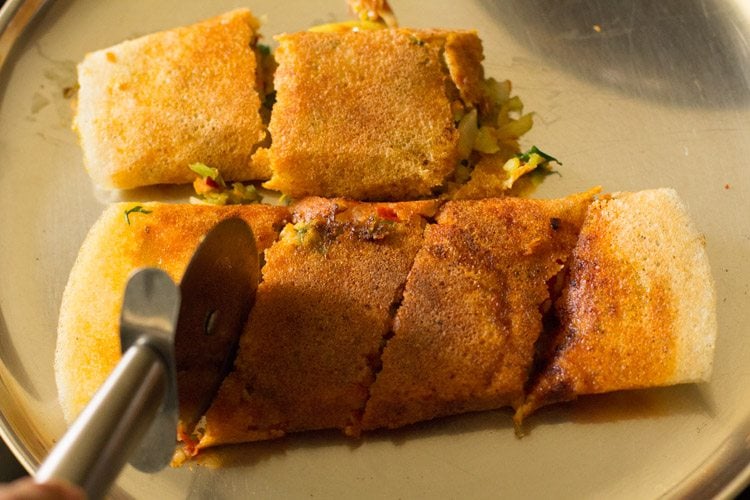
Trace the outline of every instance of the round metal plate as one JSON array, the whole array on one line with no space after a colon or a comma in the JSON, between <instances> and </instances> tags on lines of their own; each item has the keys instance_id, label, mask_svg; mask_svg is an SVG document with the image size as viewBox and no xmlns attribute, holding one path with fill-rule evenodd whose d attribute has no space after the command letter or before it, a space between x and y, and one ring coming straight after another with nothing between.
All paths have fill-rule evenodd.
<instances>
[{"instance_id":1,"label":"round metal plate","mask_svg":"<svg viewBox=\"0 0 750 500\"><path fill-rule=\"evenodd\" d=\"M527 109L537 111L536 124L524 144L536 144L564 161L560 176L549 177L535 196L557 196L601 184L606 191L635 190L664 186L677 188L706 239L717 287L719 330L713 379L709 384L594 397L541 412L533 420L530 436L515 438L508 411L489 412L435 421L393 432L375 433L355 442L330 432L302 434L279 441L229 448L207 457L224 463L222 470L205 467L170 469L151 476L126 469L116 493L145 499L159 492L160 498L307 497L636 497L733 495L750 478L750 342L746 341L750 315L750 12L746 0L698 0L647 2L598 0L392 1L402 26L476 28L484 41L486 74L512 80ZM52 369L58 308L69 270L88 229L113 195L93 190L82 166L81 153L70 127L70 103L63 90L75 84L75 64L88 52L141 34L194 22L237 6L234 1L56 1L20 39L0 74L0 430L27 468L33 468L64 430ZM347 17L343 0L277 2L253 0L244 3L263 19L265 36ZM145 189L137 195L150 198L174 194Z\"/></svg>"}]
</instances>

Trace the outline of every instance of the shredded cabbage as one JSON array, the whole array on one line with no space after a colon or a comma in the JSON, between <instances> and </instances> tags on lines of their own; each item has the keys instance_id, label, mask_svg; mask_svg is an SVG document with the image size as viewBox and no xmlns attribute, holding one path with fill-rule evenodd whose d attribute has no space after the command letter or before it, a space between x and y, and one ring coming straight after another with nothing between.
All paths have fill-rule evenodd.
<instances>
[{"instance_id":1,"label":"shredded cabbage","mask_svg":"<svg viewBox=\"0 0 750 500\"><path fill-rule=\"evenodd\" d=\"M200 176L194 181L193 186L197 196L190 197L190 203L195 204L222 205L233 204L244 204L260 202L263 198L252 184L246 185L240 182L233 182L228 188L218 169L206 165L202 163L195 163L188 166L191 170Z\"/></svg>"},{"instance_id":2,"label":"shredded cabbage","mask_svg":"<svg viewBox=\"0 0 750 500\"><path fill-rule=\"evenodd\" d=\"M497 153L500 149L496 134L497 130L495 128L487 126L481 126L478 131L474 144L473 149L482 153L489 154Z\"/></svg>"},{"instance_id":3,"label":"shredded cabbage","mask_svg":"<svg viewBox=\"0 0 750 500\"><path fill-rule=\"evenodd\" d=\"M457 127L459 134L457 149L461 160L467 159L470 155L475 143L478 134L477 113L477 109L472 109L462 117Z\"/></svg>"},{"instance_id":4,"label":"shredded cabbage","mask_svg":"<svg viewBox=\"0 0 750 500\"><path fill-rule=\"evenodd\" d=\"M380 22L365 20L352 20L340 22L323 24L314 26L308 29L309 32L326 33L336 33L354 31L370 31L374 30L385 29L386 25Z\"/></svg>"},{"instance_id":5,"label":"shredded cabbage","mask_svg":"<svg viewBox=\"0 0 750 500\"><path fill-rule=\"evenodd\" d=\"M499 128L497 135L499 139L518 139L532 128L533 124L533 113L529 113L522 116L518 120L513 120Z\"/></svg>"},{"instance_id":6,"label":"shredded cabbage","mask_svg":"<svg viewBox=\"0 0 750 500\"><path fill-rule=\"evenodd\" d=\"M204 178L210 178L215 181L219 182L220 176L220 171L216 168L211 167L199 162L189 165L189 168L194 172L200 176Z\"/></svg>"}]
</instances>

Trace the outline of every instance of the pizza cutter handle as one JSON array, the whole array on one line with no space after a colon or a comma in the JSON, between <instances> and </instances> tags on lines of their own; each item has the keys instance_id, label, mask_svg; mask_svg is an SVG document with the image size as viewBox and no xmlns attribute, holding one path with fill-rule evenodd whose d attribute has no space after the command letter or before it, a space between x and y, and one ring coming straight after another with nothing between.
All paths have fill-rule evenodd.
<instances>
[{"instance_id":1,"label":"pizza cutter handle","mask_svg":"<svg viewBox=\"0 0 750 500\"><path fill-rule=\"evenodd\" d=\"M139 444L155 417L167 391L167 367L158 352L146 342L133 344L124 354L118 365L88 405L41 465L34 478L38 482L45 482L53 478L62 479L82 487L90 499L102 498L116 478L131 454Z\"/></svg>"}]
</instances>

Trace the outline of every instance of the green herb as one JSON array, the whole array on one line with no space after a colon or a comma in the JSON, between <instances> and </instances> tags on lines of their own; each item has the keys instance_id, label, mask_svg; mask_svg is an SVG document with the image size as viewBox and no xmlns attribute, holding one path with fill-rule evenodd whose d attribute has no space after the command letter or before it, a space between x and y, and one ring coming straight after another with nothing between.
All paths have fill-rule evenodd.
<instances>
[{"instance_id":1,"label":"green herb","mask_svg":"<svg viewBox=\"0 0 750 500\"><path fill-rule=\"evenodd\" d=\"M410 37L411 43L421 47L422 45L423 47L425 43L424 40L422 40L413 35L410 35Z\"/></svg>"},{"instance_id":2,"label":"green herb","mask_svg":"<svg viewBox=\"0 0 750 500\"><path fill-rule=\"evenodd\" d=\"M200 176L204 178L210 178L216 182L220 174L217 168L213 168L208 166L203 163L198 162L192 164L188 167L194 172Z\"/></svg>"},{"instance_id":3,"label":"green herb","mask_svg":"<svg viewBox=\"0 0 750 500\"><path fill-rule=\"evenodd\" d=\"M271 54L271 50L269 46L264 44L258 44L257 47L260 54L264 56L267 56Z\"/></svg>"},{"instance_id":4,"label":"green herb","mask_svg":"<svg viewBox=\"0 0 750 500\"><path fill-rule=\"evenodd\" d=\"M226 201L227 204L244 204L260 202L262 197L253 184L245 185L239 182L232 183L232 189L227 192L228 198Z\"/></svg>"},{"instance_id":5,"label":"green herb","mask_svg":"<svg viewBox=\"0 0 750 500\"><path fill-rule=\"evenodd\" d=\"M552 156L540 150L536 146L532 146L526 153L518 154L515 156L525 163L529 161L532 154L536 154L540 156L546 160L542 163L553 161L557 163L562 166L563 164L559 160Z\"/></svg>"},{"instance_id":6,"label":"green herb","mask_svg":"<svg viewBox=\"0 0 750 500\"><path fill-rule=\"evenodd\" d=\"M314 239L316 234L315 230L316 230L315 226L310 222L301 221L295 224L294 224L293 228L296 233L296 242L298 246L302 246Z\"/></svg>"},{"instance_id":7,"label":"green herb","mask_svg":"<svg viewBox=\"0 0 750 500\"><path fill-rule=\"evenodd\" d=\"M150 210L144 209L142 206L138 205L129 209L124 212L126 222L130 226L131 222L129 217L131 213L136 213L149 214L153 212Z\"/></svg>"},{"instance_id":8,"label":"green herb","mask_svg":"<svg viewBox=\"0 0 750 500\"><path fill-rule=\"evenodd\" d=\"M215 205L226 205L230 196L225 192L210 192L197 199L204 204Z\"/></svg>"}]
</instances>

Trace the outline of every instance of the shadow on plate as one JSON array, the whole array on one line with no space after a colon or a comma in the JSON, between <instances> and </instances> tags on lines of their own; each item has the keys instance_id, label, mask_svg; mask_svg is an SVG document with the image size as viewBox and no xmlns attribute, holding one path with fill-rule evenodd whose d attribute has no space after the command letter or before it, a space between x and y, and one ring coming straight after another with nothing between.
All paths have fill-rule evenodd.
<instances>
[{"instance_id":1,"label":"shadow on plate","mask_svg":"<svg viewBox=\"0 0 750 500\"><path fill-rule=\"evenodd\" d=\"M441 436L447 436L477 432L495 431L513 433L512 410L503 409L447 417L419 423L393 430L381 430L365 432L360 439L348 437L338 430L311 431L292 434L276 440L225 446L203 451L192 463L210 468L240 467L251 466L273 457L303 449L314 448L346 447L353 451L370 443L383 442L390 442L397 446L413 441Z\"/></svg>"},{"instance_id":2,"label":"shadow on plate","mask_svg":"<svg viewBox=\"0 0 750 500\"><path fill-rule=\"evenodd\" d=\"M703 108L728 108L747 105L750 100L750 67L747 63L748 40L750 36L750 8L745 0L724 1L712 0L650 0L639 2L615 2L608 0L510 0L506 2L482 2L483 7L496 22L504 27L522 44L538 55L541 61L599 85L609 87L628 95L672 105Z\"/></svg>"},{"instance_id":3,"label":"shadow on plate","mask_svg":"<svg viewBox=\"0 0 750 500\"><path fill-rule=\"evenodd\" d=\"M366 433L359 439L348 438L338 431L332 430L297 433L278 440L220 447L203 451L195 461L185 466L197 465L210 468L241 467L251 466L271 458L307 448L345 447L353 451L370 443L389 442L398 447L408 442L438 437L445 437L478 432L502 432L513 433L512 411L507 409L453 416L420 423L394 430L380 430ZM712 405L700 385L686 385L673 387L621 392L583 397L576 401L544 408L527 419L523 429L530 434L535 428L566 423L592 425L630 420L654 419L687 414L713 414Z\"/></svg>"},{"instance_id":4,"label":"shadow on plate","mask_svg":"<svg viewBox=\"0 0 750 500\"><path fill-rule=\"evenodd\" d=\"M637 390L585 396L573 401L543 408L528 418L524 424L524 431L529 435L535 428L566 423L589 425L630 420L655 419L679 415L700 414L713 416L714 412L712 401L702 386L698 384L690 384L671 387Z\"/></svg>"}]
</instances>

